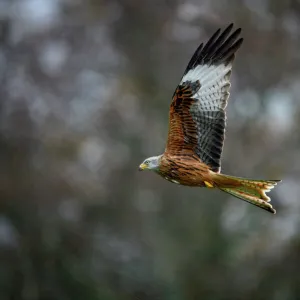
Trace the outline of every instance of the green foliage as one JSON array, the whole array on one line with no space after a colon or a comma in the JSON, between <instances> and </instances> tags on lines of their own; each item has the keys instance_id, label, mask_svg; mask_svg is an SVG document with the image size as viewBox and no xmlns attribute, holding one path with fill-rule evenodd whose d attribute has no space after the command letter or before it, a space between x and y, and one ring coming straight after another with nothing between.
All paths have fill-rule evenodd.
<instances>
[{"instance_id":1,"label":"green foliage","mask_svg":"<svg viewBox=\"0 0 300 300\"><path fill-rule=\"evenodd\" d=\"M298 21L300 9L296 1L236 1L228 7L228 1L102 1L45 1L43 8L35 6L24 0L7 5L1 21L0 71L0 190L1 194L0 237L0 299L35 300L39 299L108 300L281 299L298 299L300 295L300 279L298 267L300 263L298 180L299 174L299 58L300 41ZM180 187L163 180L153 173L138 173L138 165L144 158L162 153L167 135L168 111L172 94L188 61L196 47L220 26L226 26L231 21L242 27L245 43L238 53L233 70L231 96L228 108L228 125L222 165L224 173L250 178L283 179L283 183L270 195L277 210L276 216L214 190ZM5 20L11 11L17 12ZM48 13L43 17L44 8Z\"/></svg>"}]
</instances>

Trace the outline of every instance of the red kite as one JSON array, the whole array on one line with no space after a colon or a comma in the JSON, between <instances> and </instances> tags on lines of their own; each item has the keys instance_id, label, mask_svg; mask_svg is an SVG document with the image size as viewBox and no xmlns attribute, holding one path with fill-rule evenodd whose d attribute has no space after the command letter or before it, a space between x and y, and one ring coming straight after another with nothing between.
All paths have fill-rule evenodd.
<instances>
[{"instance_id":1,"label":"red kite","mask_svg":"<svg viewBox=\"0 0 300 300\"><path fill-rule=\"evenodd\" d=\"M275 210L270 203L270 199L266 194L281 180L257 180L247 179L221 174L221 155L225 136L226 116L225 110L229 96L231 69L235 54L243 42L243 38L238 38L241 32L240 28L230 34L234 24L230 24L223 32L219 28L205 45L201 44L193 55L173 96L169 114L169 130L167 143L165 151L162 155L148 158L139 166L139 170L152 170L167 180L177 184L198 187L216 188L264 209L275 214Z\"/></svg>"}]
</instances>

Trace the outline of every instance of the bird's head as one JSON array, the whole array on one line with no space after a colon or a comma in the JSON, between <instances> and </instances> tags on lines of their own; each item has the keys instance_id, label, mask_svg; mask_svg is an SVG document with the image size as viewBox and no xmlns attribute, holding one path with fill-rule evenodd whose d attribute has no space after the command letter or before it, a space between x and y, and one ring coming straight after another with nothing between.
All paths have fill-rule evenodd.
<instances>
[{"instance_id":1,"label":"bird's head","mask_svg":"<svg viewBox=\"0 0 300 300\"><path fill-rule=\"evenodd\" d=\"M156 156L145 159L141 165L140 163L139 169L140 171L147 170L158 170L159 166L159 162L161 157L161 154L160 156Z\"/></svg>"}]
</instances>

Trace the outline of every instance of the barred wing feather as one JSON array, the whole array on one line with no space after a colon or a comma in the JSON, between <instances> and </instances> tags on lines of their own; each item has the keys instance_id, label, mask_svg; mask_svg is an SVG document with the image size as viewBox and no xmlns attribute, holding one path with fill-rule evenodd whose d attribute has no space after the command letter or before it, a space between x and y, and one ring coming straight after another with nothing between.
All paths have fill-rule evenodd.
<instances>
[{"instance_id":1,"label":"barred wing feather","mask_svg":"<svg viewBox=\"0 0 300 300\"><path fill-rule=\"evenodd\" d=\"M231 34L230 33L234 24L230 24L220 35L220 29L211 37L204 47L200 45L194 54L185 71L181 81L174 94L170 109L169 120L169 131L167 144L165 152L171 155L195 155L211 168L214 172L219 172L221 167L221 157L225 133L226 117L225 109L229 95L230 83L230 77L233 60L236 52L243 42L242 38L238 39L241 30L239 28Z\"/></svg>"}]
</instances>

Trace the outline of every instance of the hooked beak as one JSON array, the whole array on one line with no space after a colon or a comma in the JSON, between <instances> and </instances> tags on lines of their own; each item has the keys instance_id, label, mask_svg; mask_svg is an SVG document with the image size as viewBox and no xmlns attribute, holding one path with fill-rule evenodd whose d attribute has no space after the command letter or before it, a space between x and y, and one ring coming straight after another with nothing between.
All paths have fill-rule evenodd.
<instances>
[{"instance_id":1,"label":"hooked beak","mask_svg":"<svg viewBox=\"0 0 300 300\"><path fill-rule=\"evenodd\" d=\"M147 165L143 163L139 166L139 171L142 171L147 168Z\"/></svg>"}]
</instances>

